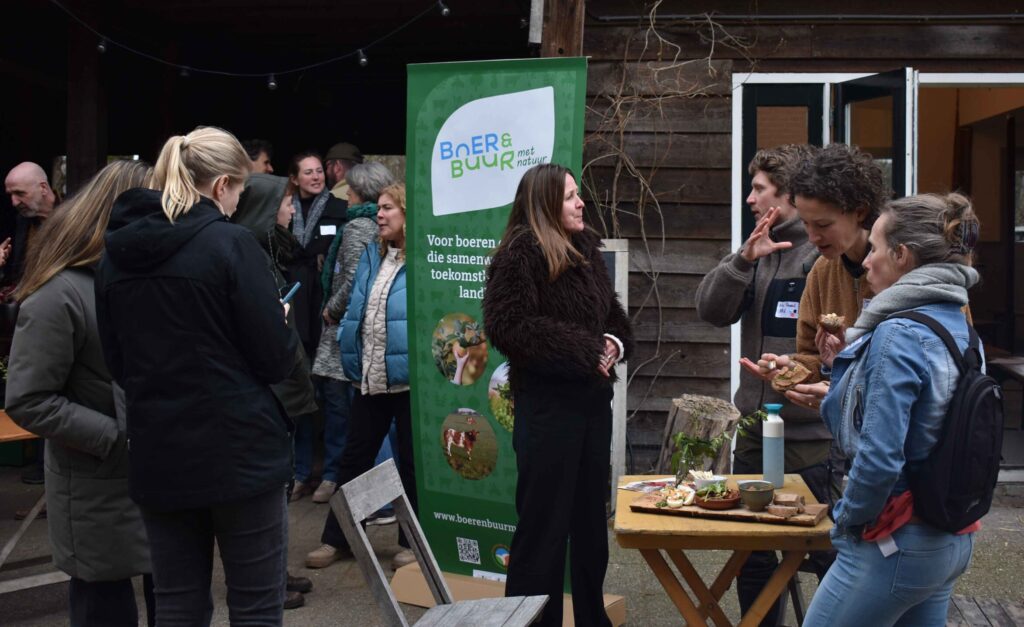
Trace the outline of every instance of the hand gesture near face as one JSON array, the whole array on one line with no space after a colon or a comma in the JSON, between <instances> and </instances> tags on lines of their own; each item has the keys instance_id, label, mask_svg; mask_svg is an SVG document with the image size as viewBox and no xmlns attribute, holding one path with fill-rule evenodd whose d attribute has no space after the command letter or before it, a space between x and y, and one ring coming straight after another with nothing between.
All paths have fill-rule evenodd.
<instances>
[{"instance_id":1,"label":"hand gesture near face","mask_svg":"<svg viewBox=\"0 0 1024 627\"><path fill-rule=\"evenodd\" d=\"M778 219L780 212L780 207L771 207L757 224L740 251L740 255L747 261L751 263L778 250L788 249L792 247L792 242L775 242L771 240L770 231Z\"/></svg>"}]
</instances>

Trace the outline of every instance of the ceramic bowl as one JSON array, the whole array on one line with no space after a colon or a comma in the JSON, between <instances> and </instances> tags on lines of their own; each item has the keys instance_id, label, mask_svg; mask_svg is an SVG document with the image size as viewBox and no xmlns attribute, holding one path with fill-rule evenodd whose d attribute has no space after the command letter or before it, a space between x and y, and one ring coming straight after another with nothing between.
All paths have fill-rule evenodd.
<instances>
[{"instance_id":1,"label":"ceramic bowl","mask_svg":"<svg viewBox=\"0 0 1024 627\"><path fill-rule=\"evenodd\" d=\"M745 481L739 485L739 495L744 505L751 511L762 511L773 500L775 488L771 482L763 481Z\"/></svg>"}]
</instances>

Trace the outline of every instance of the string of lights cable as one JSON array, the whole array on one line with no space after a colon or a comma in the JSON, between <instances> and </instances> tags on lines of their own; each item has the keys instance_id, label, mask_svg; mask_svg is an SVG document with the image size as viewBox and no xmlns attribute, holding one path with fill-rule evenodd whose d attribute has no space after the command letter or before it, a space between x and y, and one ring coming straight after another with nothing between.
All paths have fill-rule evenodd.
<instances>
[{"instance_id":1,"label":"string of lights cable","mask_svg":"<svg viewBox=\"0 0 1024 627\"><path fill-rule=\"evenodd\" d=\"M193 73L240 78L250 78L267 77L269 89L276 89L276 77L291 74L298 73L332 64L350 58L356 58L360 66L367 67L369 60L366 51L392 37L437 10L442 17L448 17L451 12L448 6L442 1L432 2L427 8L387 33L349 52L319 61L295 67L254 72L236 72L220 69L177 63L140 50L118 41L99 31L79 17L58 0L48 0L55 6L65 13L68 17L93 34L98 38L97 49L100 53L105 53L108 48L112 46L162 65L180 70L182 76L186 77Z\"/></svg>"}]
</instances>

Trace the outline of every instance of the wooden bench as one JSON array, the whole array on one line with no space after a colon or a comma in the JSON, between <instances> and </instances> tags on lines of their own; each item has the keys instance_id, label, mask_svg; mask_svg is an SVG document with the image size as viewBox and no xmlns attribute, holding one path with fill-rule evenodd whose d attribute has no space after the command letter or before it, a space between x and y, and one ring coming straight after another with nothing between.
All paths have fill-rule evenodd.
<instances>
[{"instance_id":1,"label":"wooden bench","mask_svg":"<svg viewBox=\"0 0 1024 627\"><path fill-rule=\"evenodd\" d=\"M953 595L949 606L946 627L977 626L1024 627L1024 605L1018 602L957 595Z\"/></svg>"}]
</instances>

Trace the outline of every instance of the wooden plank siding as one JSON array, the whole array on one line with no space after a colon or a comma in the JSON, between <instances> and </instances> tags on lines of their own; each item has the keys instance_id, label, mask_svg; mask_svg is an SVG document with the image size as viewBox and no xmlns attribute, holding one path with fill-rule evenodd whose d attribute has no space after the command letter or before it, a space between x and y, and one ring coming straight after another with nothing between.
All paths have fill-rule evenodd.
<instances>
[{"instance_id":1,"label":"wooden plank siding","mask_svg":"<svg viewBox=\"0 0 1024 627\"><path fill-rule=\"evenodd\" d=\"M728 398L730 362L728 328L717 329L697 319L694 298L698 282L731 248L732 73L737 72L879 72L907 65L929 72L1024 72L1024 21L950 24L934 22L846 23L817 20L755 23L658 20L657 34L647 27L651 2L598 0L588 2L582 52L589 57L583 183L588 222L609 236L630 239L629 303L638 341L637 355L630 362L629 410L630 472L646 472L653 467L671 399L687 392ZM925 3L897 7L885 2L873 3L875 13L981 13L1013 13L1017 8L1007 3L950 1L939 7ZM712 3L674 3L674 11L690 14L713 10L723 14L748 14L750 3L728 1ZM785 0L769 10L782 15L822 14L821 3ZM601 21L601 17L632 14L635 21ZM660 10L669 13L667 1Z\"/></svg>"}]
</instances>

